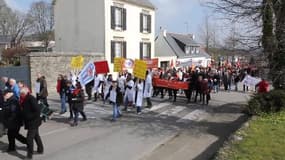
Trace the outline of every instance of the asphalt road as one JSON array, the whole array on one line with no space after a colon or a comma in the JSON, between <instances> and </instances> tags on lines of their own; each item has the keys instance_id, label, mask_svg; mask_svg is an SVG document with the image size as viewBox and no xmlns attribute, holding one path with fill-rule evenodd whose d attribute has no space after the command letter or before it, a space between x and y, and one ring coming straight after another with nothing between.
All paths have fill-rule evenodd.
<instances>
[{"instance_id":1,"label":"asphalt road","mask_svg":"<svg viewBox=\"0 0 285 160\"><path fill-rule=\"evenodd\" d=\"M40 131L45 147L45 153L42 155L35 155L33 159L40 160L94 160L114 160L183 160L193 159L198 160L210 159L221 146L227 138L243 124L247 120L247 116L241 113L241 109L245 103L249 98L249 94L238 92L221 92L217 94L212 94L212 99L209 106L194 103L186 104L186 99L182 98L178 98L177 103L172 103L167 99L153 98L153 109L143 109L143 114L137 115L132 107L129 112L123 114L123 117L116 122L110 122L112 115L112 109L110 105L103 105L101 101L96 103L89 101L86 106L85 110L89 119L85 122L80 122L78 127L70 127L68 119L68 113L61 115L54 115L52 119L42 125ZM26 155L25 146L18 143L17 153L4 153L7 146L7 136L0 138L0 160L15 160L22 159ZM59 109L59 101L56 96L48 101L53 108ZM21 133L26 134L22 128Z\"/></svg>"}]
</instances>

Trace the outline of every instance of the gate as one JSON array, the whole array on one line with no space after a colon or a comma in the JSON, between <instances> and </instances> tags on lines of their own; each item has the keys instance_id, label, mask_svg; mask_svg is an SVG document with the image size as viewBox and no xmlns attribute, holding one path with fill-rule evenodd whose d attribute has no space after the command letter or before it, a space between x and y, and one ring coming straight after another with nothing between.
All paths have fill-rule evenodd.
<instances>
[{"instance_id":1,"label":"gate","mask_svg":"<svg viewBox=\"0 0 285 160\"><path fill-rule=\"evenodd\" d=\"M6 76L5 77L13 78L17 81L22 81L27 85L30 87L31 87L30 72L29 66L14 66L10 67L0 67L0 77ZM3 85L2 83L1 85Z\"/></svg>"}]
</instances>

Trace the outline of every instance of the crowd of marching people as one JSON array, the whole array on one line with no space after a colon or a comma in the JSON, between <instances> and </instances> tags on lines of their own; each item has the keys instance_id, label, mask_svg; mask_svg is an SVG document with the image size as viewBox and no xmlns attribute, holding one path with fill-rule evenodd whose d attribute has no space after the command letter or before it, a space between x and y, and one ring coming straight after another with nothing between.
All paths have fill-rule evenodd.
<instances>
[{"instance_id":1,"label":"crowd of marching people","mask_svg":"<svg viewBox=\"0 0 285 160\"><path fill-rule=\"evenodd\" d=\"M0 121L4 126L7 131L8 140L9 144L8 145L7 152L12 152L16 151L15 139L23 144L27 145L27 157L24 159L32 159L34 152L34 140L37 145L37 154L43 154L44 150L43 144L39 132L39 128L42 122L41 111L39 105L39 101L47 105L47 99L46 101L47 93L47 87L46 82L44 76L38 75L39 89L37 93L37 97L35 97L31 94L31 90L21 81L17 82L15 79L6 77L1 77L1 81L6 85L2 88L0 88ZM23 125L25 130L27 130L27 136L20 135L20 130ZM4 131L3 127L0 132Z\"/></svg>"},{"instance_id":2,"label":"crowd of marching people","mask_svg":"<svg viewBox=\"0 0 285 160\"><path fill-rule=\"evenodd\" d=\"M122 116L122 111L127 111L131 107L136 108L136 113L141 115L142 107L152 108L151 98L159 96L163 98L168 94L169 100L176 102L178 94L186 97L188 103L201 103L204 105L208 105L211 98L211 93L218 93L222 88L226 91L230 92L231 90L238 91L238 83L241 83L248 73L252 75L254 73L247 69L240 69L240 70L228 68L223 68L219 70L208 68L195 67L197 68L179 69L171 68L166 70L160 69L147 71L144 79L137 78L132 74L125 71L114 78L114 75L110 74L95 74L94 79L83 86L75 75L66 76L64 75L59 75L57 82L57 91L61 100L61 115L67 112L67 105L68 103L70 115L68 119L73 120L72 126L78 126L78 117L80 113L83 118L83 122L87 120L86 114L84 112L84 93L86 93L88 100L98 101L100 98L103 102L103 105L107 103L113 105L113 116L112 121L115 121ZM170 81L178 81L188 83L188 89L176 89L156 86L153 82L155 78L164 79ZM247 92L249 86L243 85L243 90Z\"/></svg>"},{"instance_id":3,"label":"crowd of marching people","mask_svg":"<svg viewBox=\"0 0 285 160\"><path fill-rule=\"evenodd\" d=\"M230 92L232 90L238 91L238 86L248 74L254 75L250 70L242 69L239 70L227 68L217 69L195 67L197 68L189 68L179 69L171 68L166 70L162 69L152 70L147 71L144 79L135 78L133 74L126 72L121 73L115 78L110 74L95 74L94 79L84 85L81 84L79 79L74 75L67 76L63 75L58 76L56 89L61 101L60 114L65 114L69 109L69 119L72 121L71 126L77 126L79 119L79 113L82 117L82 121L86 121L87 117L84 111L85 97L85 92L87 95L87 99L95 101L102 100L104 104L111 104L113 108L113 115L111 121L115 121L122 116L123 111L127 112L131 108L135 108L137 114L141 114L143 107L152 108L152 103L151 98L159 96L163 99L168 93L168 99L174 102L177 100L177 95L185 95L188 103L201 103L204 105L208 105L211 98L211 93L218 93L222 88L226 91ZM15 151L15 139L27 146L27 159L32 159L34 146L33 141L37 143L37 152L41 154L45 151L39 133L39 128L42 122L46 120L52 113L47 100L48 92L47 83L44 76L38 74L35 89L35 96L32 95L32 91L21 81L17 82L14 78L1 77L1 81L6 85L0 89L0 121L7 130L9 144L7 152ZM158 86L152 82L156 79L161 79L171 81L183 82L188 84L188 89L176 89ZM268 91L268 82L262 80L257 86L259 92L263 93ZM20 130L23 125L27 132L26 136L20 135ZM243 91L247 91L249 86L243 85ZM0 124L0 132L3 130Z\"/></svg>"}]
</instances>

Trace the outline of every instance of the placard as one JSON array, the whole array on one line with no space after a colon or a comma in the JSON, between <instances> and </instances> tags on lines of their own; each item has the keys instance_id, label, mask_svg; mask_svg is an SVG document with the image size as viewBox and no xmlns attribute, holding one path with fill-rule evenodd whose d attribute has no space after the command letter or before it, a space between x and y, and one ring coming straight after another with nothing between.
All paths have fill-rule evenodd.
<instances>
[{"instance_id":1,"label":"placard","mask_svg":"<svg viewBox=\"0 0 285 160\"><path fill-rule=\"evenodd\" d=\"M72 57L71 62L71 68L76 69L81 69L83 66L84 61L84 57L82 56L75 56L77 57Z\"/></svg>"},{"instance_id":2,"label":"placard","mask_svg":"<svg viewBox=\"0 0 285 160\"><path fill-rule=\"evenodd\" d=\"M256 78L249 75L247 75L242 82L244 85L249 86L254 86L258 84L261 80L260 78Z\"/></svg>"},{"instance_id":3,"label":"placard","mask_svg":"<svg viewBox=\"0 0 285 160\"><path fill-rule=\"evenodd\" d=\"M147 65L147 66L149 69L154 68L158 68L158 62L159 62L158 58L154 58L156 59L147 59L143 60L146 61Z\"/></svg>"},{"instance_id":4,"label":"placard","mask_svg":"<svg viewBox=\"0 0 285 160\"><path fill-rule=\"evenodd\" d=\"M95 66L93 62L89 62L83 69L80 73L78 77L79 77L79 80L82 85L85 85L91 81L94 80L95 68Z\"/></svg>"},{"instance_id":5,"label":"placard","mask_svg":"<svg viewBox=\"0 0 285 160\"><path fill-rule=\"evenodd\" d=\"M109 69L108 62L106 61L97 61L99 62L94 62L95 68L96 75L97 74L102 74L109 73Z\"/></svg>"},{"instance_id":6,"label":"placard","mask_svg":"<svg viewBox=\"0 0 285 160\"><path fill-rule=\"evenodd\" d=\"M135 60L134 70L133 73L134 71L134 76L141 79L145 80L146 76L147 67L147 63L145 61L141 60Z\"/></svg>"},{"instance_id":7,"label":"placard","mask_svg":"<svg viewBox=\"0 0 285 160\"><path fill-rule=\"evenodd\" d=\"M124 67L122 66L124 62L124 58L118 57L117 56L114 60L114 72L122 72L123 69L122 68Z\"/></svg>"}]
</instances>

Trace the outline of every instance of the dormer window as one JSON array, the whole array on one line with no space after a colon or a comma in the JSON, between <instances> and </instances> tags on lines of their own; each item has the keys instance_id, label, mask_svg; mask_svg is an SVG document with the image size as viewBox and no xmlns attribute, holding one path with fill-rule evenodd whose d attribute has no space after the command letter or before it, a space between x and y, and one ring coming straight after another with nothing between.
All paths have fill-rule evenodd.
<instances>
[{"instance_id":1,"label":"dormer window","mask_svg":"<svg viewBox=\"0 0 285 160\"><path fill-rule=\"evenodd\" d=\"M187 46L185 46L185 52L187 55L190 54L191 50L191 47Z\"/></svg>"}]
</instances>

